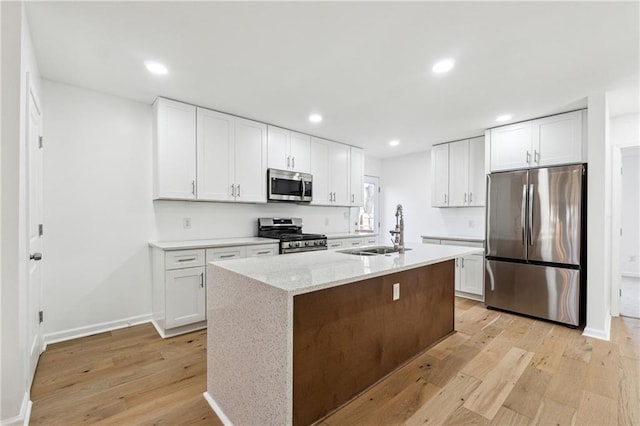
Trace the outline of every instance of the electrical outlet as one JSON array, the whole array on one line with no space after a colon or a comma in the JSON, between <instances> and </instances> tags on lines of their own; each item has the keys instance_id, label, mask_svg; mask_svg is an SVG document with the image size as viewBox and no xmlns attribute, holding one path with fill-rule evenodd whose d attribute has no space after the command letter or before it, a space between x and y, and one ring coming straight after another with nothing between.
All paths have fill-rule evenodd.
<instances>
[{"instance_id":1,"label":"electrical outlet","mask_svg":"<svg viewBox=\"0 0 640 426\"><path fill-rule=\"evenodd\" d=\"M393 286L393 299L394 301L399 300L400 296L400 283L394 283Z\"/></svg>"},{"instance_id":2,"label":"electrical outlet","mask_svg":"<svg viewBox=\"0 0 640 426\"><path fill-rule=\"evenodd\" d=\"M189 217L184 217L183 220L183 228L186 229L191 229L191 218Z\"/></svg>"},{"instance_id":3,"label":"electrical outlet","mask_svg":"<svg viewBox=\"0 0 640 426\"><path fill-rule=\"evenodd\" d=\"M469 220L468 223L468 227L472 229L475 227L475 221L473 220Z\"/></svg>"},{"instance_id":4,"label":"electrical outlet","mask_svg":"<svg viewBox=\"0 0 640 426\"><path fill-rule=\"evenodd\" d=\"M350 217L350 215L348 211L345 211L343 214L344 219L348 220Z\"/></svg>"}]
</instances>

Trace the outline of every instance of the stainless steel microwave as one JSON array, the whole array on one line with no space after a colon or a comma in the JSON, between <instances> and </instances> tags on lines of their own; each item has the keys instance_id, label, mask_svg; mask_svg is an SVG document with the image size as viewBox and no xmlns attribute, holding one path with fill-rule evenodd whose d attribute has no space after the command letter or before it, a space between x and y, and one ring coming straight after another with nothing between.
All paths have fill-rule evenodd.
<instances>
[{"instance_id":1,"label":"stainless steel microwave","mask_svg":"<svg viewBox=\"0 0 640 426\"><path fill-rule=\"evenodd\" d=\"M312 184L313 179L311 174L274 169L268 169L267 175L268 189L268 201L312 202Z\"/></svg>"}]
</instances>

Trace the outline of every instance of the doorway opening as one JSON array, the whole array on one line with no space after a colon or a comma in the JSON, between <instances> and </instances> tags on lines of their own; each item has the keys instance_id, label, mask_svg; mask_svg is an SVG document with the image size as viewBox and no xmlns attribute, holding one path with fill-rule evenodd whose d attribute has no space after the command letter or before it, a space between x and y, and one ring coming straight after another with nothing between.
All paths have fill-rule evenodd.
<instances>
[{"instance_id":1,"label":"doorway opening","mask_svg":"<svg viewBox=\"0 0 640 426\"><path fill-rule=\"evenodd\" d=\"M619 311L620 315L629 317L640 318L640 218L640 146L621 148L621 183L620 188L621 192L620 203L620 254L619 258L620 272Z\"/></svg>"},{"instance_id":2,"label":"doorway opening","mask_svg":"<svg viewBox=\"0 0 640 426\"><path fill-rule=\"evenodd\" d=\"M379 233L380 229L379 192L379 178L377 177L365 175L363 189L364 192L363 203L359 210L359 215L356 230L359 232L366 232Z\"/></svg>"}]
</instances>

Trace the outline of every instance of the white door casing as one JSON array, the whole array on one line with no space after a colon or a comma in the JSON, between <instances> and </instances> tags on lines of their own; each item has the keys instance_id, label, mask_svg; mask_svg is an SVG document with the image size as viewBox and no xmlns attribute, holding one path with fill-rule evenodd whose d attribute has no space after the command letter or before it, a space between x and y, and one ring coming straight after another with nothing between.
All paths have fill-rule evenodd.
<instances>
[{"instance_id":1,"label":"white door casing","mask_svg":"<svg viewBox=\"0 0 640 426\"><path fill-rule=\"evenodd\" d=\"M36 369L39 357L42 350L42 329L40 319L40 313L42 305L41 263L39 259L42 258L43 248L42 226L43 222L43 180L42 171L43 167L42 146L42 109L35 88L27 75L28 86L27 91L28 96L27 115L27 135L26 139L27 167L28 178L27 185L27 238L29 252L27 270L26 342L28 346L27 389L30 388Z\"/></svg>"}]
</instances>

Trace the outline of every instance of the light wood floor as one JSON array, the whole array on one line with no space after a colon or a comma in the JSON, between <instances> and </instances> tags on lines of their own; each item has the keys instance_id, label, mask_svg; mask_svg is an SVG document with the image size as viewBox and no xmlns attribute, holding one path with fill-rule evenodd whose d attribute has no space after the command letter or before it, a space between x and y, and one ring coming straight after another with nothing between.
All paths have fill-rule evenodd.
<instances>
[{"instance_id":1,"label":"light wood floor","mask_svg":"<svg viewBox=\"0 0 640 426\"><path fill-rule=\"evenodd\" d=\"M608 342L583 337L580 331L544 322L485 309L481 304L463 299L456 299L456 333L421 355L356 399L321 422L322 426L345 425L440 424L545 425L640 425L640 319L614 318L612 322L612 340ZM204 331L165 340L159 338L151 325L143 325L49 346L41 358L32 389L33 406L31 424L76 424L80 423L127 424L221 424L201 396L206 389L206 335Z\"/></svg>"}]
</instances>

